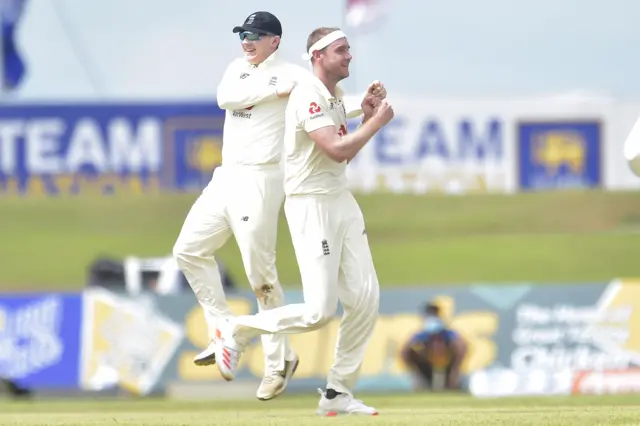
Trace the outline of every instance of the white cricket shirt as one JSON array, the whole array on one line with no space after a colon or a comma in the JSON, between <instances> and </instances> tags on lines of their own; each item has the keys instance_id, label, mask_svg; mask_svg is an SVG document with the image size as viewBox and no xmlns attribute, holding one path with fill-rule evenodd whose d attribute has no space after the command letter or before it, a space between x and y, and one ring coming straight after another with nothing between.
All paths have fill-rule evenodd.
<instances>
[{"instance_id":1,"label":"white cricket shirt","mask_svg":"<svg viewBox=\"0 0 640 426\"><path fill-rule=\"evenodd\" d=\"M228 67L217 90L217 101L220 108L226 110L223 132L222 165L246 165L251 166L273 164L279 164L281 160L284 134L284 116L288 98L277 98L276 85L281 81L297 81L312 76L311 72L299 66L280 60L276 52L256 67L242 58L233 61Z\"/></svg>"},{"instance_id":2,"label":"white cricket shirt","mask_svg":"<svg viewBox=\"0 0 640 426\"><path fill-rule=\"evenodd\" d=\"M347 178L346 174L347 160L340 163L333 160L322 151L309 136L310 132L321 128L330 126L335 127L341 136L347 134L347 116L342 93L338 87L336 91L336 98L331 95L324 84L317 77L313 76L305 82L297 85L291 93L286 111L285 124L285 160L284 164L285 178L285 195L310 194L331 194L340 192L347 188Z\"/></svg>"}]
</instances>

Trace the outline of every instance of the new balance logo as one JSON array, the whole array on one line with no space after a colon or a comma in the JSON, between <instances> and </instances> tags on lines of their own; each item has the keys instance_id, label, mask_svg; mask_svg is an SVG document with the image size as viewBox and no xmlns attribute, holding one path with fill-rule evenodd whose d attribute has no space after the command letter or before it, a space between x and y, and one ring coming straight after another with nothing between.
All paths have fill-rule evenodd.
<instances>
[{"instance_id":1,"label":"new balance logo","mask_svg":"<svg viewBox=\"0 0 640 426\"><path fill-rule=\"evenodd\" d=\"M326 255L330 255L330 252L328 243L326 239L323 239L321 243L322 245L323 255L328 256Z\"/></svg>"},{"instance_id":2,"label":"new balance logo","mask_svg":"<svg viewBox=\"0 0 640 426\"><path fill-rule=\"evenodd\" d=\"M363 235L367 235L367 233L366 229L363 229L362 234Z\"/></svg>"}]
</instances>

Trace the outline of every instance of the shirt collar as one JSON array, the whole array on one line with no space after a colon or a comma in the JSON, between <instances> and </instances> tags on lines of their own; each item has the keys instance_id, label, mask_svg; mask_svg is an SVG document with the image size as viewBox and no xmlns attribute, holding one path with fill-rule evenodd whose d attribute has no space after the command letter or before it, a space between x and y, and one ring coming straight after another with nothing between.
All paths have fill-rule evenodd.
<instances>
[{"instance_id":1,"label":"shirt collar","mask_svg":"<svg viewBox=\"0 0 640 426\"><path fill-rule=\"evenodd\" d=\"M335 91L336 95L334 96L330 93L324 83L320 80L314 75L313 77L313 83L320 91L325 98L329 101L334 101L339 98L343 98L344 94L343 90L337 85Z\"/></svg>"},{"instance_id":2,"label":"shirt collar","mask_svg":"<svg viewBox=\"0 0 640 426\"><path fill-rule=\"evenodd\" d=\"M264 61L257 65L253 65L247 62L247 66L254 68L264 68L278 59L278 50L276 50L264 60Z\"/></svg>"}]
</instances>

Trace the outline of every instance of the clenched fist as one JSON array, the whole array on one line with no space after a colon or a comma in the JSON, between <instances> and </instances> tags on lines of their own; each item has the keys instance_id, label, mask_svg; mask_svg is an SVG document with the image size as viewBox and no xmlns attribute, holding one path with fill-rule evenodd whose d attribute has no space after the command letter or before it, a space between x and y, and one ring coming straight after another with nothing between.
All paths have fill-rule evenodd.
<instances>
[{"instance_id":1,"label":"clenched fist","mask_svg":"<svg viewBox=\"0 0 640 426\"><path fill-rule=\"evenodd\" d=\"M387 94L386 90L384 86L380 81L376 80L370 84L367 91L367 95L372 95L378 99L381 100L385 99Z\"/></svg>"},{"instance_id":2,"label":"clenched fist","mask_svg":"<svg viewBox=\"0 0 640 426\"><path fill-rule=\"evenodd\" d=\"M382 100L376 109L374 117L375 117L381 121L382 125L385 125L391 121L394 117L394 112L393 108L387 100Z\"/></svg>"}]
</instances>

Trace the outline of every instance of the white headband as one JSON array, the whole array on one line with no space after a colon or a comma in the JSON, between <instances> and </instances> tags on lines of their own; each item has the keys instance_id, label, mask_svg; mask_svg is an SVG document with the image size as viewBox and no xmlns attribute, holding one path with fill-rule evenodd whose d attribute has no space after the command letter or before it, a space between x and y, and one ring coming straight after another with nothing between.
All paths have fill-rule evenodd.
<instances>
[{"instance_id":1,"label":"white headband","mask_svg":"<svg viewBox=\"0 0 640 426\"><path fill-rule=\"evenodd\" d=\"M328 46L335 41L347 37L342 31L338 30L330 33L326 35L319 40L310 47L308 52L303 54L302 57L303 60L310 60L313 56L313 52L316 51L321 50Z\"/></svg>"}]
</instances>

